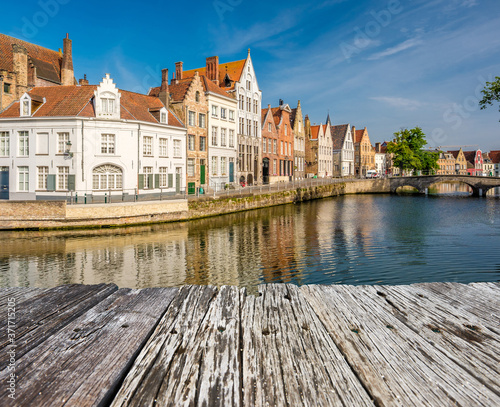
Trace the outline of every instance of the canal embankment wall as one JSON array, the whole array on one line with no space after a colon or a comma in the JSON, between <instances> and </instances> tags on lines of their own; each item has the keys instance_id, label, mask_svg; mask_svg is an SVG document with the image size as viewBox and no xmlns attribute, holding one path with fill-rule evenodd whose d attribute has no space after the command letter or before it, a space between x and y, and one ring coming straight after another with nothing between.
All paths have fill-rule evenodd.
<instances>
[{"instance_id":1,"label":"canal embankment wall","mask_svg":"<svg viewBox=\"0 0 500 407\"><path fill-rule=\"evenodd\" d=\"M70 205L65 201L0 201L0 230L31 229L62 229L116 227L154 223L185 221L262 208L350 194L373 193L390 193L389 180L381 179L379 180L353 180L277 191L249 190L251 192L230 196L208 196L184 199L157 201L98 204L76 204Z\"/></svg>"}]
</instances>

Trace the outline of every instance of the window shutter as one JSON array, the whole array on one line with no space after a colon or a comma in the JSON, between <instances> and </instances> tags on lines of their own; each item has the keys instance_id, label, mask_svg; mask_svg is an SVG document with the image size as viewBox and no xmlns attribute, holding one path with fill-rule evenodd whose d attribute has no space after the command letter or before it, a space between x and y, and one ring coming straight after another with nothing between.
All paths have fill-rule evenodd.
<instances>
[{"instance_id":1,"label":"window shutter","mask_svg":"<svg viewBox=\"0 0 500 407\"><path fill-rule=\"evenodd\" d=\"M55 191L56 187L56 175L54 174L51 174L47 175L47 190L50 191Z\"/></svg>"},{"instance_id":2,"label":"window shutter","mask_svg":"<svg viewBox=\"0 0 500 407\"><path fill-rule=\"evenodd\" d=\"M154 175L152 174L148 174L148 183L150 187L150 188L155 186L154 185L154 183L153 185L154 179Z\"/></svg>"},{"instance_id":3,"label":"window shutter","mask_svg":"<svg viewBox=\"0 0 500 407\"><path fill-rule=\"evenodd\" d=\"M172 188L173 186L173 174L168 174L168 188Z\"/></svg>"},{"instance_id":4,"label":"window shutter","mask_svg":"<svg viewBox=\"0 0 500 407\"><path fill-rule=\"evenodd\" d=\"M69 174L68 177L68 190L71 191L75 191L75 174Z\"/></svg>"},{"instance_id":5,"label":"window shutter","mask_svg":"<svg viewBox=\"0 0 500 407\"><path fill-rule=\"evenodd\" d=\"M138 189L144 189L144 174L139 174L138 177Z\"/></svg>"},{"instance_id":6,"label":"window shutter","mask_svg":"<svg viewBox=\"0 0 500 407\"><path fill-rule=\"evenodd\" d=\"M154 187L156 188L160 188L160 174L154 174Z\"/></svg>"}]
</instances>

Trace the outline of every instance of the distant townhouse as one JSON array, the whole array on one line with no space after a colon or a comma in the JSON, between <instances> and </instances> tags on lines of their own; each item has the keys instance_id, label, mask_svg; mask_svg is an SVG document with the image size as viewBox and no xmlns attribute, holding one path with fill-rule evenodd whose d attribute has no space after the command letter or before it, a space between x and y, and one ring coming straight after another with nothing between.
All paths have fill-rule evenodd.
<instances>
[{"instance_id":1,"label":"distant townhouse","mask_svg":"<svg viewBox=\"0 0 500 407\"><path fill-rule=\"evenodd\" d=\"M321 178L328 177L332 177L333 171L332 139L329 118L327 118L327 124L323 125L323 124L311 126L312 139L317 141L317 176Z\"/></svg>"},{"instance_id":2,"label":"distant townhouse","mask_svg":"<svg viewBox=\"0 0 500 407\"><path fill-rule=\"evenodd\" d=\"M387 175L387 157L385 153L386 152L382 152L381 145L381 143L375 143L375 168L379 176L383 176Z\"/></svg>"},{"instance_id":3,"label":"distant townhouse","mask_svg":"<svg viewBox=\"0 0 500 407\"><path fill-rule=\"evenodd\" d=\"M352 128L352 133L354 138L355 160L354 159L355 175L361 177L365 177L368 170L375 170L375 151L371 144L366 126L363 130L356 130L355 125Z\"/></svg>"},{"instance_id":4,"label":"distant townhouse","mask_svg":"<svg viewBox=\"0 0 500 407\"><path fill-rule=\"evenodd\" d=\"M72 193L81 197L109 194L127 194L169 192L180 192L184 187L186 152L186 132L181 121L167 108L160 98L138 94L118 89L107 73L100 85L82 85L43 87L36 87L23 94L18 102L12 104L0 114L0 166L8 181L7 190L8 198L23 200L46 199L61 199Z\"/></svg>"},{"instance_id":5,"label":"distant townhouse","mask_svg":"<svg viewBox=\"0 0 500 407\"><path fill-rule=\"evenodd\" d=\"M483 158L483 175L486 176L493 176L494 172L494 165L489 155L489 153L485 152L482 154Z\"/></svg>"},{"instance_id":6,"label":"distant townhouse","mask_svg":"<svg viewBox=\"0 0 500 407\"><path fill-rule=\"evenodd\" d=\"M315 129L314 134L313 132L309 117L306 115L304 120L305 140L305 174L306 178L311 177L317 176L318 170L318 130L320 129Z\"/></svg>"},{"instance_id":7,"label":"distant townhouse","mask_svg":"<svg viewBox=\"0 0 500 407\"><path fill-rule=\"evenodd\" d=\"M280 178L279 171L279 161L278 148L279 136L277 126L276 126L272 110L270 105L268 105L267 109L262 109L261 113L262 115L261 121L262 127L261 133L262 135L262 147L263 167L262 171L264 184L270 184L279 182Z\"/></svg>"},{"instance_id":8,"label":"distant townhouse","mask_svg":"<svg viewBox=\"0 0 500 407\"><path fill-rule=\"evenodd\" d=\"M63 41L63 52L50 50L0 33L0 112L14 102L19 100L22 95L34 87L38 87L63 85L67 86L76 84L73 71L72 50L72 42L67 34Z\"/></svg>"},{"instance_id":9,"label":"distant townhouse","mask_svg":"<svg viewBox=\"0 0 500 407\"><path fill-rule=\"evenodd\" d=\"M467 162L467 171L468 175L479 176L483 175L483 158L481 150L477 149L479 150L473 151L464 151L463 153Z\"/></svg>"},{"instance_id":10,"label":"distant townhouse","mask_svg":"<svg viewBox=\"0 0 500 407\"><path fill-rule=\"evenodd\" d=\"M456 160L453 154L448 152L436 151L439 153L439 157L437 163L439 167L437 171L437 175L452 175L457 174L456 164Z\"/></svg>"},{"instance_id":11,"label":"distant townhouse","mask_svg":"<svg viewBox=\"0 0 500 407\"><path fill-rule=\"evenodd\" d=\"M331 130L333 145L333 168L334 176L347 177L354 175L354 142L350 124L345 124L341 125L332 126Z\"/></svg>"},{"instance_id":12,"label":"distant townhouse","mask_svg":"<svg viewBox=\"0 0 500 407\"><path fill-rule=\"evenodd\" d=\"M279 106L271 109L278 133L278 145L279 175L282 181L288 181L292 179L293 175L293 168L294 162L293 158L294 146L293 148L294 140L294 135L290 120L291 110L288 104L284 104L283 100L280 99Z\"/></svg>"},{"instance_id":13,"label":"distant townhouse","mask_svg":"<svg viewBox=\"0 0 500 407\"><path fill-rule=\"evenodd\" d=\"M305 133L304 118L303 118L300 100L299 100L296 108L292 109L292 111L290 119L293 130L294 136L294 154L294 179L300 180L305 178Z\"/></svg>"},{"instance_id":14,"label":"distant townhouse","mask_svg":"<svg viewBox=\"0 0 500 407\"><path fill-rule=\"evenodd\" d=\"M380 149L381 153L385 153L386 155L386 174L390 176L399 176L400 172L400 168L394 166L393 153L387 153L387 147L388 143L389 142L385 141L380 145Z\"/></svg>"},{"instance_id":15,"label":"distant townhouse","mask_svg":"<svg viewBox=\"0 0 500 407\"><path fill-rule=\"evenodd\" d=\"M468 175L468 167L467 160L462 149L460 147L460 150L455 150L446 152L452 154L455 160L455 174L460 175Z\"/></svg>"},{"instance_id":16,"label":"distant townhouse","mask_svg":"<svg viewBox=\"0 0 500 407\"><path fill-rule=\"evenodd\" d=\"M493 150L489 152L489 156L492 162L493 166L493 176L498 177L500 177L500 150Z\"/></svg>"}]
</instances>

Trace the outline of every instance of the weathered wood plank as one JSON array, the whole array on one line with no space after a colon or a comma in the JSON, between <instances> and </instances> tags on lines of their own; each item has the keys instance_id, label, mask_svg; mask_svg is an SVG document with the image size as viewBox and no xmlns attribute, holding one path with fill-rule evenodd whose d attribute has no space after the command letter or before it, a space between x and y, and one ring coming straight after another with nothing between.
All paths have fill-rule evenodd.
<instances>
[{"instance_id":1,"label":"weathered wood plank","mask_svg":"<svg viewBox=\"0 0 500 407\"><path fill-rule=\"evenodd\" d=\"M123 289L114 293L70 323L44 342L18 360L16 372L19 378L16 396L22 405L39 406L94 406L108 404L113 397L139 351L149 337L178 290L177 288L163 289L157 288L138 290ZM0 374L0 381L5 381L8 374L5 368ZM0 397L6 397L4 386L0 390Z\"/></svg>"},{"instance_id":2,"label":"weathered wood plank","mask_svg":"<svg viewBox=\"0 0 500 407\"><path fill-rule=\"evenodd\" d=\"M369 301L359 287L341 286L302 286L301 291L309 302L370 393L379 405L432 406L454 405L483 406L500 405L500 398L493 392L466 371L462 369L431 344L403 323L377 301Z\"/></svg>"},{"instance_id":3,"label":"weathered wood plank","mask_svg":"<svg viewBox=\"0 0 500 407\"><path fill-rule=\"evenodd\" d=\"M49 289L36 288L28 287L9 287L7 288L0 288L0 307L4 307L8 302L8 298L14 298L16 304L23 302L41 294Z\"/></svg>"},{"instance_id":4,"label":"weathered wood plank","mask_svg":"<svg viewBox=\"0 0 500 407\"><path fill-rule=\"evenodd\" d=\"M204 362L205 347L210 346L207 341L213 329L217 329L219 324L227 327L232 324L231 318L235 319L239 309L239 304L235 304L231 309L225 309L221 315L222 319L214 322L210 321L211 309L216 301L217 293L217 288L209 286L186 286L182 287L148 342L136 360L112 404L114 406L191 405L197 405L200 397L209 397L200 393L200 368ZM234 334L225 329L221 334L220 342L226 341L231 342ZM224 293L228 295L235 295L225 289ZM217 366L221 362L212 362Z\"/></svg>"},{"instance_id":5,"label":"weathered wood plank","mask_svg":"<svg viewBox=\"0 0 500 407\"><path fill-rule=\"evenodd\" d=\"M373 405L370 398L331 338L296 286L288 285L269 285L258 287L262 295L258 297L248 297L242 313L243 353L243 397L245 406L286 405L294 406L303 405L308 406L325 405L334 406L357 405Z\"/></svg>"},{"instance_id":6,"label":"weathered wood plank","mask_svg":"<svg viewBox=\"0 0 500 407\"><path fill-rule=\"evenodd\" d=\"M422 294L423 290L410 286L378 286L374 287L359 287L360 294L368 301L378 302L388 313L392 313L396 318L425 339L432 345L461 368L465 370L496 394L500 396L500 337L488 331L477 317L459 308L450 306L446 303L430 299Z\"/></svg>"},{"instance_id":7,"label":"weathered wood plank","mask_svg":"<svg viewBox=\"0 0 500 407\"><path fill-rule=\"evenodd\" d=\"M75 319L117 290L116 286L111 284L107 285L103 284L88 286L74 284L56 287L35 295L27 300L16 304L15 321L15 339L17 344L16 355L18 359L40 344L67 324ZM8 320L3 318L0 322L0 350L9 344L7 333Z\"/></svg>"}]
</instances>

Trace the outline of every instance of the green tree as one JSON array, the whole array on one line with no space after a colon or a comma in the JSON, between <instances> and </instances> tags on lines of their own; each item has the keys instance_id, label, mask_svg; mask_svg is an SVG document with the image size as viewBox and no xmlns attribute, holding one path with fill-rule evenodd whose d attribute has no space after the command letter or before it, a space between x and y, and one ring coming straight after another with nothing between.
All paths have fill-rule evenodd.
<instances>
[{"instance_id":1,"label":"green tree","mask_svg":"<svg viewBox=\"0 0 500 407\"><path fill-rule=\"evenodd\" d=\"M424 151L423 148L427 143L425 139L425 135L420 127L416 127L413 129L402 129L401 131L394 133L395 139L387 145L387 152L393 154L393 160L394 166L399 167L401 171L420 170L429 173L438 168L437 162L440 154L432 152Z\"/></svg>"},{"instance_id":2,"label":"green tree","mask_svg":"<svg viewBox=\"0 0 500 407\"><path fill-rule=\"evenodd\" d=\"M481 92L483 93L483 97L479 104L481 109L485 109L489 105L493 105L493 102L496 101L500 102L500 77L497 76L493 82L486 82L485 88ZM499 106L499 112L500 110L500 104Z\"/></svg>"}]
</instances>

